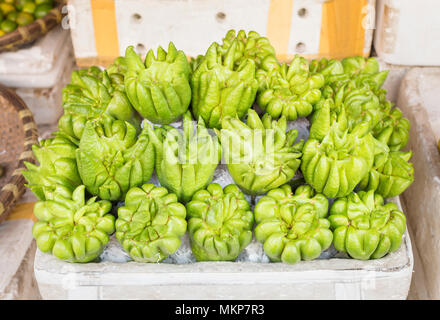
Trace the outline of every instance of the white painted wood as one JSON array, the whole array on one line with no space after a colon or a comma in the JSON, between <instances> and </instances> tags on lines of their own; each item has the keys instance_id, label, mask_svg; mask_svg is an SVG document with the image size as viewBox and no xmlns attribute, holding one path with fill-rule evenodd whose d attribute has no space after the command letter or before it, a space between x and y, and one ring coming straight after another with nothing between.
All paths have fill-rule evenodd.
<instances>
[{"instance_id":1,"label":"white painted wood","mask_svg":"<svg viewBox=\"0 0 440 320\"><path fill-rule=\"evenodd\" d=\"M138 46L138 51L143 54L152 47L154 51L159 45L167 49L169 41L173 41L177 48L184 51L187 55L194 56L205 53L209 46L214 41L220 42L229 29L243 29L247 31L254 30L262 34L266 34L266 29L269 0L255 0L251 2L247 0L224 0L220 1L190 0L177 1L173 0L152 0L148 1L128 0L115 0L115 6L120 52L123 56L126 47L130 45ZM220 19L217 15L223 13L225 19ZM145 49L139 49L141 44ZM135 15L141 17L136 20Z\"/></svg>"},{"instance_id":2,"label":"white painted wood","mask_svg":"<svg viewBox=\"0 0 440 320\"><path fill-rule=\"evenodd\" d=\"M69 24L64 26L70 29L76 58L83 58L96 57L97 53L95 43L93 21L90 0L68 0L68 12Z\"/></svg>"},{"instance_id":3,"label":"white painted wood","mask_svg":"<svg viewBox=\"0 0 440 320\"><path fill-rule=\"evenodd\" d=\"M295 0L293 2L292 17L293 15L291 27L288 50L288 54L292 54L296 53L301 54L315 54L319 52L322 11L322 3L317 1L299 0ZM302 42L305 46L303 51L297 51L297 45ZM302 16L298 15L301 9L305 9L305 14Z\"/></svg>"}]
</instances>

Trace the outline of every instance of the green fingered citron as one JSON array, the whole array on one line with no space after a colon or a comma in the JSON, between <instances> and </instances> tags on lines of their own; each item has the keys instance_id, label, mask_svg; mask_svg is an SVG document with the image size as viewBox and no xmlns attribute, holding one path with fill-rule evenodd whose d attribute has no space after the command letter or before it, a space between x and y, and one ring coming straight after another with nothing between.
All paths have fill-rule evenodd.
<instances>
[{"instance_id":1,"label":"green fingered citron","mask_svg":"<svg viewBox=\"0 0 440 320\"><path fill-rule=\"evenodd\" d=\"M124 206L118 208L118 218L116 221L116 237L123 247L126 252L130 255L132 259L138 262L159 262L175 252L179 247L181 243L180 238L185 234L187 227L185 206L178 202L175 194L171 193L164 187L157 187L152 184L144 184L143 186L131 188L127 193Z\"/></svg>"},{"instance_id":2,"label":"green fingered citron","mask_svg":"<svg viewBox=\"0 0 440 320\"><path fill-rule=\"evenodd\" d=\"M58 132L54 134L56 137L43 140L41 140L40 145L33 145L32 148L35 157L39 163L39 166L28 162L24 162L27 170L22 172L28 182L28 186L33 193L41 200L45 200L45 196L51 191L55 190L60 186L72 191L82 183L78 170L76 159L76 151L78 147L66 136Z\"/></svg>"},{"instance_id":3,"label":"green fingered citron","mask_svg":"<svg viewBox=\"0 0 440 320\"><path fill-rule=\"evenodd\" d=\"M72 74L71 83L66 86L63 90L63 107L65 111L64 115L60 119L58 125L61 131L78 140L81 138L85 126L88 120L92 120L104 115L109 115L119 120L128 121L138 129L140 122L133 108L128 99L121 83L123 76L119 74L102 71L96 67L75 71Z\"/></svg>"},{"instance_id":4,"label":"green fingered citron","mask_svg":"<svg viewBox=\"0 0 440 320\"><path fill-rule=\"evenodd\" d=\"M155 57L153 50L148 50L144 63L131 46L127 47L125 55L126 62L125 85L127 95L136 110L144 117L154 123L161 124L168 124L180 119L183 114L187 111L191 100L191 90L189 79L191 68L183 51L177 49L171 41L168 47L168 53L160 46Z\"/></svg>"},{"instance_id":5,"label":"green fingered citron","mask_svg":"<svg viewBox=\"0 0 440 320\"><path fill-rule=\"evenodd\" d=\"M386 143L389 147L391 151L398 151L403 149L407 144L409 139L409 135L410 125L409 120L403 117L400 109L396 107L388 111L383 111L384 113L382 119L377 123L372 132L375 138L382 142Z\"/></svg>"},{"instance_id":6,"label":"green fingered citron","mask_svg":"<svg viewBox=\"0 0 440 320\"><path fill-rule=\"evenodd\" d=\"M109 116L106 116L94 121L87 122L79 144L76 154L79 172L83 183L91 194L99 196L102 199L114 201L117 200L123 200L127 191L132 187L139 186L148 181L151 177L154 167L155 153L145 128L138 137L135 127L126 121L116 120Z\"/></svg>"},{"instance_id":7,"label":"green fingered citron","mask_svg":"<svg viewBox=\"0 0 440 320\"><path fill-rule=\"evenodd\" d=\"M397 207L397 205L391 202L385 204L382 196L374 193L374 189L366 192L352 193L346 197L338 199L334 202L330 209L330 214L328 218L333 232L334 238L333 243L335 248L339 251L348 253L349 256L356 259L364 260L381 258L389 253L397 250L400 246L402 240L402 236L406 228L406 219L404 215Z\"/></svg>"},{"instance_id":8,"label":"green fingered citron","mask_svg":"<svg viewBox=\"0 0 440 320\"><path fill-rule=\"evenodd\" d=\"M255 76L255 62L249 58L243 59L237 67L236 62L236 53L238 45L238 40L234 40L226 54L222 54L220 47L217 43L213 43L207 51L202 61L192 75L191 79L192 95L192 111L195 118L202 117L208 128L220 128L222 123L222 119L228 116L242 118L253 104L258 86Z\"/></svg>"},{"instance_id":9,"label":"green fingered citron","mask_svg":"<svg viewBox=\"0 0 440 320\"><path fill-rule=\"evenodd\" d=\"M401 194L414 182L414 170L413 165L409 161L412 155L412 152L391 151L391 152L380 153L375 156L375 160L372 168L368 174L361 180L359 187L362 190L374 190L378 194L385 198L393 197Z\"/></svg>"},{"instance_id":10,"label":"green fingered citron","mask_svg":"<svg viewBox=\"0 0 440 320\"><path fill-rule=\"evenodd\" d=\"M331 103L327 100L317 114L310 130L309 138L304 145L301 166L301 170L307 183L311 185L317 192L322 193L329 198L342 197L348 195L367 174L373 166L375 146L375 140L368 129L369 127L367 123L359 124L353 131L349 132L347 128L347 119L343 112L337 117L331 113L330 108Z\"/></svg>"},{"instance_id":11,"label":"green fingered citron","mask_svg":"<svg viewBox=\"0 0 440 320\"><path fill-rule=\"evenodd\" d=\"M35 205L34 210L34 214L38 220L33 226L32 232L39 249L44 252L50 253L62 260L69 262L76 262L83 263L92 261L98 258L104 249L109 240L109 235L113 233L115 229L115 217L109 213L111 209L111 202L104 200L96 201L96 196L87 200L85 197L85 186L81 185L72 192L57 192L47 193L44 201L38 201Z\"/></svg>"},{"instance_id":12,"label":"green fingered citron","mask_svg":"<svg viewBox=\"0 0 440 320\"><path fill-rule=\"evenodd\" d=\"M183 133L171 126L165 126L154 129L148 126L149 137L155 148L156 156L155 168L160 184L177 195L178 199L184 203L188 202L196 191L205 188L212 179L215 170L221 158L221 148L217 137L210 135L201 116L196 125L196 131L194 134L193 123L191 114L188 110L183 117Z\"/></svg>"},{"instance_id":13,"label":"green fingered citron","mask_svg":"<svg viewBox=\"0 0 440 320\"><path fill-rule=\"evenodd\" d=\"M208 185L206 189L201 190L195 193L191 201L186 205L188 217L188 229L190 236L192 251L198 261L228 261L235 260L243 249L252 241L252 228L254 221L253 213L244 195L237 186L232 184L227 186L223 189L219 184L213 183Z\"/></svg>"},{"instance_id":14,"label":"green fingered citron","mask_svg":"<svg viewBox=\"0 0 440 320\"><path fill-rule=\"evenodd\" d=\"M312 113L314 104L318 102L321 98L321 93L320 88L324 85L325 79L321 73L311 73L309 69L309 64L305 58L296 55L289 65L284 64L270 70L259 69L256 76L259 83L259 89L257 97L257 103L263 110L275 118L284 116L291 121L295 120L299 117L305 117Z\"/></svg>"},{"instance_id":15,"label":"green fingered citron","mask_svg":"<svg viewBox=\"0 0 440 320\"><path fill-rule=\"evenodd\" d=\"M316 194L310 186L304 185L297 188L294 193L289 185L286 184L278 188L271 190L259 200L255 208L255 220L257 224L255 231L256 239L264 244L264 250L267 256L274 262L282 262L290 264L296 263L302 260L310 260L318 258L332 243L333 236L330 229L330 224L326 217L328 213L328 200L321 194Z\"/></svg>"},{"instance_id":16,"label":"green fingered citron","mask_svg":"<svg viewBox=\"0 0 440 320\"><path fill-rule=\"evenodd\" d=\"M304 141L294 144L299 132L295 129L287 130L287 122L284 116L277 120L273 120L269 114L265 114L261 119L255 111L251 109L248 113L247 124L241 122L238 118L230 117L225 117L222 122L222 129L220 133L222 149L229 172L236 184L246 193L251 195L262 194L283 184L288 182L294 175L300 164L301 152Z\"/></svg>"},{"instance_id":17,"label":"green fingered citron","mask_svg":"<svg viewBox=\"0 0 440 320\"><path fill-rule=\"evenodd\" d=\"M219 51L225 56L227 55L230 48L236 40L236 47L234 60L237 67L244 61L242 60L250 59L254 61L257 70L262 69L268 71L275 67L278 67L279 64L276 58L275 50L266 37L260 36L256 31L250 31L247 35L244 30L240 30L237 34L235 30L229 30L226 35L222 40L221 46L219 47Z\"/></svg>"}]
</instances>

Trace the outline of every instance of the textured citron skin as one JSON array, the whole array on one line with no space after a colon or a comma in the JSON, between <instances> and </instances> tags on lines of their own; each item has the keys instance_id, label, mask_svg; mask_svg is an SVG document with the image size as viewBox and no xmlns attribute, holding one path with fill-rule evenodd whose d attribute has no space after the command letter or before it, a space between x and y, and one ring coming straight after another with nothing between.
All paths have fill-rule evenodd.
<instances>
[{"instance_id":1,"label":"textured citron skin","mask_svg":"<svg viewBox=\"0 0 440 320\"><path fill-rule=\"evenodd\" d=\"M318 258L323 250L325 250L331 245L333 237L330 227L330 223L326 218L328 211L328 200L321 194L316 194L310 186L304 185L297 188L294 193L289 185L286 184L276 189L273 189L259 200L255 208L255 218L257 225L255 229L255 233L256 239L264 244L264 251L272 261L293 264L303 260L310 260Z\"/></svg>"},{"instance_id":2,"label":"textured citron skin","mask_svg":"<svg viewBox=\"0 0 440 320\"><path fill-rule=\"evenodd\" d=\"M147 128L150 139L154 146L156 157L155 166L157 175L160 183L172 192L176 194L179 200L184 203L190 201L195 192L206 187L212 179L215 170L221 158L221 148L217 137L210 135L201 116L196 126L196 133L193 132L193 123L191 114L188 110L183 117L183 133L173 127L169 126L157 127L154 129L149 126Z\"/></svg>"},{"instance_id":3,"label":"textured citron skin","mask_svg":"<svg viewBox=\"0 0 440 320\"><path fill-rule=\"evenodd\" d=\"M188 216L188 230L190 235L192 251L198 261L228 261L235 260L243 249L252 241L252 228L254 221L253 213L243 194L236 185L228 185L223 190L219 184L213 183L208 185L206 189L201 190L195 193L191 201L186 205Z\"/></svg>"},{"instance_id":4,"label":"textured citron skin","mask_svg":"<svg viewBox=\"0 0 440 320\"><path fill-rule=\"evenodd\" d=\"M155 159L154 148L148 136L147 130L144 128L138 137L135 128L128 122L120 120L116 120L110 117L106 116L97 121L87 123L80 141L76 154L78 167L81 178L88 191L93 195L97 195L102 199L114 201L119 200L123 200L127 191L134 186L139 186L148 181L151 177L153 172Z\"/></svg>"},{"instance_id":5,"label":"textured citron skin","mask_svg":"<svg viewBox=\"0 0 440 320\"><path fill-rule=\"evenodd\" d=\"M35 157L39 163L39 166L26 162L25 163L27 170L22 172L28 182L28 186L40 201L46 199L45 193L55 189L57 184L63 186L72 191L82 183L78 170L75 153L78 146L70 140L69 137L57 131L54 138L41 140L40 145L33 145L32 148Z\"/></svg>"},{"instance_id":6,"label":"textured citron skin","mask_svg":"<svg viewBox=\"0 0 440 320\"><path fill-rule=\"evenodd\" d=\"M128 98L123 84L124 80L124 76L120 72L119 64L115 64L110 69L103 71L96 67L74 71L72 75L71 83L64 88L62 96L63 102L64 114L60 119L58 124L60 131L74 139L79 140L81 136L87 121L96 119L103 115L109 115L119 120L128 121L138 129L140 125L140 121Z\"/></svg>"},{"instance_id":7,"label":"textured citron skin","mask_svg":"<svg viewBox=\"0 0 440 320\"><path fill-rule=\"evenodd\" d=\"M116 237L123 247L126 252L131 256L133 260L140 262L160 262L178 249L181 243L180 238L185 234L187 227L185 206L178 202L175 194L169 193L167 189L163 187L157 187L152 184L145 184L141 187L135 187L129 190L125 198L125 205L118 209L118 218L116 221Z\"/></svg>"},{"instance_id":8,"label":"textured citron skin","mask_svg":"<svg viewBox=\"0 0 440 320\"><path fill-rule=\"evenodd\" d=\"M244 59L237 67L235 54L238 44L238 40L234 40L232 44L228 49L227 53L223 56L218 44L214 43L210 46L201 62L192 75L191 81L192 93L192 111L195 118L202 117L208 128L220 128L222 123L222 119L228 116L242 118L247 112L254 102L258 86L255 76L255 62L250 59Z\"/></svg>"},{"instance_id":9,"label":"textured citron skin","mask_svg":"<svg viewBox=\"0 0 440 320\"><path fill-rule=\"evenodd\" d=\"M126 69L124 81L127 95L134 108L145 118L154 123L161 124L168 124L173 122L179 120L188 108L191 100L191 88L189 82L189 78L191 70L185 54L182 50L177 50L171 41L168 47L168 52L159 46L156 57L151 49L148 52L143 63L141 59L135 52L131 45L126 50L125 57Z\"/></svg>"},{"instance_id":10,"label":"textured citron skin","mask_svg":"<svg viewBox=\"0 0 440 320\"><path fill-rule=\"evenodd\" d=\"M412 152L407 152L393 151L391 152L387 152L376 155L373 167L370 171L364 178L359 185L359 189L364 190L373 190L378 194L385 198L388 198L396 196L404 192L414 181L414 170L413 165L409 161L412 155Z\"/></svg>"},{"instance_id":11,"label":"textured citron skin","mask_svg":"<svg viewBox=\"0 0 440 320\"><path fill-rule=\"evenodd\" d=\"M400 246L403 234L406 228L406 219L404 215L393 202L385 204L381 195L375 194L373 190L366 192L352 193L346 197L338 199L334 202L330 210L329 220L334 234L334 239L333 243L336 249L343 252L347 252L352 258L364 260L381 258L389 253L397 250Z\"/></svg>"},{"instance_id":12,"label":"textured citron skin","mask_svg":"<svg viewBox=\"0 0 440 320\"><path fill-rule=\"evenodd\" d=\"M51 253L58 258L70 262L77 262L81 263L88 262L95 260L102 252L109 239L109 235L113 233L115 229L115 219L113 215L109 214L111 207L111 202L104 200L97 201L95 196L86 201L85 194L85 186L81 185L72 192L64 187L58 186L56 190L51 192L46 192L46 200L36 202L34 209L34 214L38 220L34 225L32 231L38 247L41 251Z\"/></svg>"},{"instance_id":13,"label":"textured citron skin","mask_svg":"<svg viewBox=\"0 0 440 320\"><path fill-rule=\"evenodd\" d=\"M220 134L223 153L229 171L235 183L247 194L253 195L262 194L287 182L293 177L300 164L301 151L303 144L302 139L299 143L295 144L298 132L295 128L286 132L287 123L285 117L282 117L278 120L273 120L269 114L265 114L261 119L255 111L251 109L248 113L247 123L245 124L236 118L228 117L224 118L222 122L222 129Z\"/></svg>"},{"instance_id":14,"label":"textured citron skin","mask_svg":"<svg viewBox=\"0 0 440 320\"><path fill-rule=\"evenodd\" d=\"M257 77L259 84L259 89L257 99L258 105L266 112L275 118L284 116L291 121L295 120L299 117L304 117L309 115L313 112L313 107L321 98L321 93L320 88L325 84L325 77L320 73L312 73L309 69L309 63L303 57L295 56L290 65L284 64L275 67L269 70L261 69L257 71Z\"/></svg>"}]
</instances>

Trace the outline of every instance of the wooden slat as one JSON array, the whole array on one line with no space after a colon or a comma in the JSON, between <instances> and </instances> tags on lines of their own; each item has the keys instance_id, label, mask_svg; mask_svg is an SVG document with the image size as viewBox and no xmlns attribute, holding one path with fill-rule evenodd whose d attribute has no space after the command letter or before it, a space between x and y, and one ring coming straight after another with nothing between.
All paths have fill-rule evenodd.
<instances>
[{"instance_id":1,"label":"wooden slat","mask_svg":"<svg viewBox=\"0 0 440 320\"><path fill-rule=\"evenodd\" d=\"M119 47L115 9L115 5L114 0L92 0L91 3L94 31L96 49L99 59L106 62L114 59L119 56Z\"/></svg>"},{"instance_id":2,"label":"wooden slat","mask_svg":"<svg viewBox=\"0 0 440 320\"><path fill-rule=\"evenodd\" d=\"M319 52L321 56L329 58L335 58L339 59L347 56L360 55L364 55L363 51L365 39L365 30L362 24L363 19L365 19L366 11L364 8L368 5L368 0L333 0L323 4L322 11L322 19Z\"/></svg>"},{"instance_id":3,"label":"wooden slat","mask_svg":"<svg viewBox=\"0 0 440 320\"><path fill-rule=\"evenodd\" d=\"M37 221L36 217L33 214L33 209L35 204L36 203L33 202L29 203L25 203L17 204L6 219L7 220L29 219L34 220L32 221Z\"/></svg>"},{"instance_id":4,"label":"wooden slat","mask_svg":"<svg viewBox=\"0 0 440 320\"><path fill-rule=\"evenodd\" d=\"M288 50L289 39L291 30L292 14L293 4L293 0L271 0L269 6L267 26L267 36L274 48L277 53L282 54L286 54Z\"/></svg>"}]
</instances>

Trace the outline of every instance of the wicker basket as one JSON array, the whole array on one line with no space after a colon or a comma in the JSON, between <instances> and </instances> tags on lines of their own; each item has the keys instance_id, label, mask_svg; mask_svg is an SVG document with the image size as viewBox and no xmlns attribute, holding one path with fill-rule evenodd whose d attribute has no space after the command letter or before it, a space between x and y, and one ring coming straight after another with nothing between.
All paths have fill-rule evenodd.
<instances>
[{"instance_id":1,"label":"wicker basket","mask_svg":"<svg viewBox=\"0 0 440 320\"><path fill-rule=\"evenodd\" d=\"M11 51L15 51L24 46L33 42L44 35L52 29L61 22L63 16L62 9L65 4L65 0L55 0L55 6L47 15L42 18L36 20L30 24L25 26L19 27L15 30L0 37L0 52Z\"/></svg>"},{"instance_id":2,"label":"wicker basket","mask_svg":"<svg viewBox=\"0 0 440 320\"><path fill-rule=\"evenodd\" d=\"M12 90L0 85L0 165L3 169L3 175L0 179L0 223L6 218L17 201L25 191L25 179L20 171L25 168L24 161L35 163L34 156L32 152L32 145L38 143L38 134L36 125L31 112L26 106L22 99L17 96Z\"/></svg>"}]
</instances>

